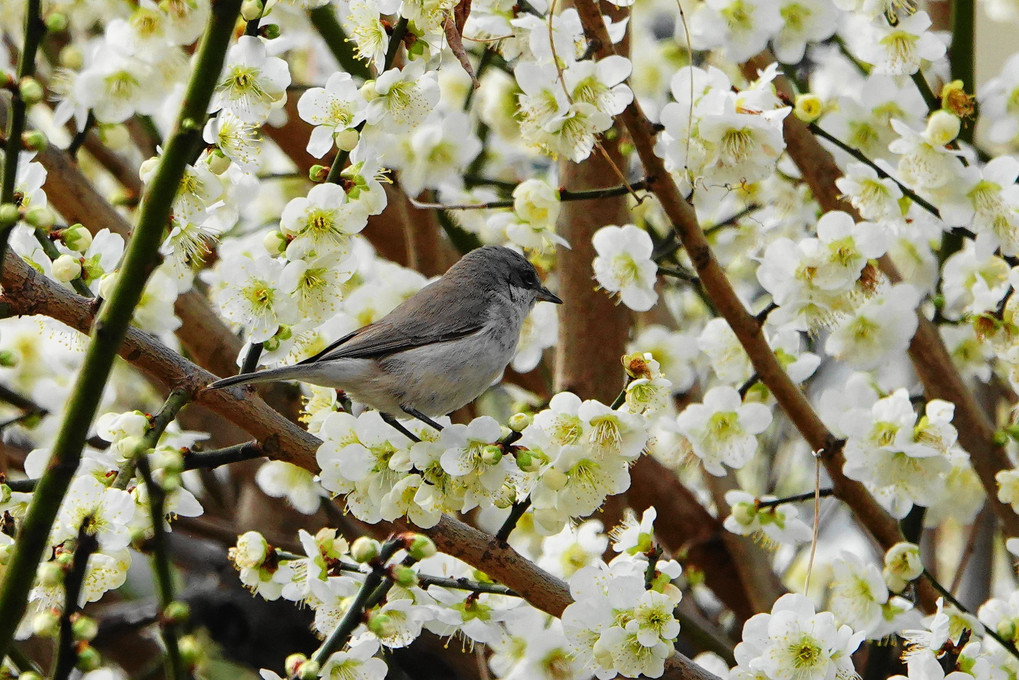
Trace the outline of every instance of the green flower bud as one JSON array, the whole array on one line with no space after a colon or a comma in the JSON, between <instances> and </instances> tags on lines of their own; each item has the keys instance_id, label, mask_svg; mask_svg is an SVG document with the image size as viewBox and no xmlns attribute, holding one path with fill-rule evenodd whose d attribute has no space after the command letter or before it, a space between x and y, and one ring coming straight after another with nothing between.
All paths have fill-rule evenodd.
<instances>
[{"instance_id":1,"label":"green flower bud","mask_svg":"<svg viewBox=\"0 0 1019 680\"><path fill-rule=\"evenodd\" d=\"M0 505L3 505L9 502L12 495L12 489L6 484L0 484ZM4 564L5 560L4 553L0 550L0 564ZM8 546L0 546L0 548L4 548Z\"/></svg>"},{"instance_id":2,"label":"green flower bud","mask_svg":"<svg viewBox=\"0 0 1019 680\"><path fill-rule=\"evenodd\" d=\"M38 130L30 130L22 134L22 143L24 148L29 151L42 151L48 146L48 140L45 134Z\"/></svg>"},{"instance_id":3,"label":"green flower bud","mask_svg":"<svg viewBox=\"0 0 1019 680\"><path fill-rule=\"evenodd\" d=\"M9 350L0 350L0 367L11 368L16 366L18 362L17 355L13 352Z\"/></svg>"},{"instance_id":4,"label":"green flower bud","mask_svg":"<svg viewBox=\"0 0 1019 680\"><path fill-rule=\"evenodd\" d=\"M48 207L39 205L30 207L25 214L25 221L30 225L36 228L47 230L55 224L55 218L53 213Z\"/></svg>"},{"instance_id":5,"label":"green flower bud","mask_svg":"<svg viewBox=\"0 0 1019 680\"><path fill-rule=\"evenodd\" d=\"M60 32L66 30L69 22L66 14L59 12L49 12L44 20L47 31L54 32Z\"/></svg>"},{"instance_id":6,"label":"green flower bud","mask_svg":"<svg viewBox=\"0 0 1019 680\"><path fill-rule=\"evenodd\" d=\"M190 617L190 607L186 602L175 600L170 602L164 610L162 616L165 621L169 623L180 624L186 622Z\"/></svg>"},{"instance_id":7,"label":"green flower bud","mask_svg":"<svg viewBox=\"0 0 1019 680\"><path fill-rule=\"evenodd\" d=\"M102 661L101 656L97 650L93 647L88 645L83 645L78 648L78 655L75 667L84 672L95 670L101 666Z\"/></svg>"},{"instance_id":8,"label":"green flower bud","mask_svg":"<svg viewBox=\"0 0 1019 680\"><path fill-rule=\"evenodd\" d=\"M395 583L403 587L410 587L417 584L418 580L417 574L411 567L400 565L392 568L392 577Z\"/></svg>"},{"instance_id":9,"label":"green flower bud","mask_svg":"<svg viewBox=\"0 0 1019 680\"><path fill-rule=\"evenodd\" d=\"M81 70L84 64L84 55L82 51L77 45L69 44L61 49L58 58L60 65L72 70Z\"/></svg>"},{"instance_id":10,"label":"green flower bud","mask_svg":"<svg viewBox=\"0 0 1019 680\"><path fill-rule=\"evenodd\" d=\"M62 585L64 578L64 571L59 564L53 561L41 563L38 569L37 576L41 584L48 587L52 587Z\"/></svg>"},{"instance_id":11,"label":"green flower bud","mask_svg":"<svg viewBox=\"0 0 1019 680\"><path fill-rule=\"evenodd\" d=\"M81 615L77 615L72 622L72 630L73 638L78 641L90 641L95 638L98 633L98 625L96 621L89 617Z\"/></svg>"},{"instance_id":12,"label":"green flower bud","mask_svg":"<svg viewBox=\"0 0 1019 680\"><path fill-rule=\"evenodd\" d=\"M294 653L285 658L284 668L288 678L292 678L298 675L300 669L303 664L307 663L308 659L306 655L301 653Z\"/></svg>"},{"instance_id":13,"label":"green flower bud","mask_svg":"<svg viewBox=\"0 0 1019 680\"><path fill-rule=\"evenodd\" d=\"M503 454L499 446L490 444L483 448L481 459L488 465L496 465L501 461Z\"/></svg>"},{"instance_id":14,"label":"green flower bud","mask_svg":"<svg viewBox=\"0 0 1019 680\"><path fill-rule=\"evenodd\" d=\"M279 25L274 23L263 26L260 30L260 35L268 40L272 40L277 38L280 36L281 32Z\"/></svg>"},{"instance_id":15,"label":"green flower bud","mask_svg":"<svg viewBox=\"0 0 1019 680\"><path fill-rule=\"evenodd\" d=\"M379 541L366 536L361 536L356 539L351 546L351 556L357 563L366 563L378 557L381 547Z\"/></svg>"},{"instance_id":16,"label":"green flower bud","mask_svg":"<svg viewBox=\"0 0 1019 680\"><path fill-rule=\"evenodd\" d=\"M189 667L194 667L200 663L206 654L205 646L195 635L184 635L179 639L178 644L181 658L185 665Z\"/></svg>"},{"instance_id":17,"label":"green flower bud","mask_svg":"<svg viewBox=\"0 0 1019 680\"><path fill-rule=\"evenodd\" d=\"M796 97L794 112L797 118L804 122L809 123L816 121L823 112L823 105L822 101L817 95L806 93Z\"/></svg>"},{"instance_id":18,"label":"green flower bud","mask_svg":"<svg viewBox=\"0 0 1019 680\"><path fill-rule=\"evenodd\" d=\"M52 638L56 637L59 631L60 623L60 615L56 610L48 609L37 614L31 619L32 630L35 635L45 638Z\"/></svg>"},{"instance_id":19,"label":"green flower bud","mask_svg":"<svg viewBox=\"0 0 1019 680\"><path fill-rule=\"evenodd\" d=\"M0 204L0 228L5 228L10 227L17 223L21 218L21 211L14 203L6 203L4 204Z\"/></svg>"},{"instance_id":20,"label":"green flower bud","mask_svg":"<svg viewBox=\"0 0 1019 680\"><path fill-rule=\"evenodd\" d=\"M44 90L41 84L33 77L26 77L21 79L19 86L19 92L22 99L28 107L38 103L44 99Z\"/></svg>"},{"instance_id":21,"label":"green flower bud","mask_svg":"<svg viewBox=\"0 0 1019 680\"><path fill-rule=\"evenodd\" d=\"M309 170L309 180L316 183L324 182L328 176L330 167L319 164L314 164Z\"/></svg>"},{"instance_id":22,"label":"green flower bud","mask_svg":"<svg viewBox=\"0 0 1019 680\"><path fill-rule=\"evenodd\" d=\"M419 561L437 554L437 548L430 538L424 535L416 534L412 540L410 545L407 549L410 556L414 559Z\"/></svg>"},{"instance_id":23,"label":"green flower bud","mask_svg":"<svg viewBox=\"0 0 1019 680\"><path fill-rule=\"evenodd\" d=\"M208 156L208 165L210 172L216 175L221 175L228 170L231 164L231 159L227 156L218 148L213 148Z\"/></svg>"}]
</instances>

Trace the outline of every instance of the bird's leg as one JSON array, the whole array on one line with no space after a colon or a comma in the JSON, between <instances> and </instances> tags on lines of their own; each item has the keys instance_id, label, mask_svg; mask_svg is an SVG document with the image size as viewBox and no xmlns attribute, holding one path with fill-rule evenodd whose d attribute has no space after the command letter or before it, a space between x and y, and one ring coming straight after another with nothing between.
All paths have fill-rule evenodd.
<instances>
[{"instance_id":1,"label":"bird's leg","mask_svg":"<svg viewBox=\"0 0 1019 680\"><path fill-rule=\"evenodd\" d=\"M416 409L406 406L401 406L401 409L407 414L430 426L438 431L442 431L443 426L439 424L429 417L425 415Z\"/></svg>"},{"instance_id":2,"label":"bird's leg","mask_svg":"<svg viewBox=\"0 0 1019 680\"><path fill-rule=\"evenodd\" d=\"M414 442L420 442L421 440L413 433L405 427L394 417L386 413L379 413L384 421L409 439Z\"/></svg>"}]
</instances>

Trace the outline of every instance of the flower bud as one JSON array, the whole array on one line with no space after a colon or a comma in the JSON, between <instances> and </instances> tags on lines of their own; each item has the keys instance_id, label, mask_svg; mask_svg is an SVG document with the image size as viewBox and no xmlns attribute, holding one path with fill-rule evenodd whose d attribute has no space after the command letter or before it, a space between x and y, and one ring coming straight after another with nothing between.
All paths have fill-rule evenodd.
<instances>
[{"instance_id":1,"label":"flower bud","mask_svg":"<svg viewBox=\"0 0 1019 680\"><path fill-rule=\"evenodd\" d=\"M72 623L72 630L73 638L78 641L90 641L95 638L98 633L98 625L96 621L90 617L78 614L74 616Z\"/></svg>"},{"instance_id":2,"label":"flower bud","mask_svg":"<svg viewBox=\"0 0 1019 680\"><path fill-rule=\"evenodd\" d=\"M0 350L0 367L7 368L11 368L17 366L18 362L16 354L9 350Z\"/></svg>"},{"instance_id":3,"label":"flower bud","mask_svg":"<svg viewBox=\"0 0 1019 680\"><path fill-rule=\"evenodd\" d=\"M1015 620L1011 619L1004 619L998 623L996 630L999 636L1006 640L1010 640L1014 639L1017 629Z\"/></svg>"},{"instance_id":4,"label":"flower bud","mask_svg":"<svg viewBox=\"0 0 1019 680\"><path fill-rule=\"evenodd\" d=\"M751 526L757 517L757 511L752 503L740 502L734 505L731 510L732 516L740 526Z\"/></svg>"},{"instance_id":5,"label":"flower bud","mask_svg":"<svg viewBox=\"0 0 1019 680\"><path fill-rule=\"evenodd\" d=\"M227 156L218 148L214 148L209 153L207 157L207 164L210 172L216 175L221 175L228 170L231 164L231 159Z\"/></svg>"},{"instance_id":6,"label":"flower bud","mask_svg":"<svg viewBox=\"0 0 1019 680\"><path fill-rule=\"evenodd\" d=\"M518 468L524 472L535 472L539 470L541 466L541 458L528 449L522 449L515 452L516 461Z\"/></svg>"},{"instance_id":7,"label":"flower bud","mask_svg":"<svg viewBox=\"0 0 1019 680\"><path fill-rule=\"evenodd\" d=\"M79 253L85 253L91 245L93 239L91 234L84 226L79 223L75 223L60 231L59 235L62 242L70 249Z\"/></svg>"},{"instance_id":8,"label":"flower bud","mask_svg":"<svg viewBox=\"0 0 1019 680\"><path fill-rule=\"evenodd\" d=\"M334 134L334 140L337 148L342 151L352 151L357 145L360 139L360 133L354 129L345 129Z\"/></svg>"},{"instance_id":9,"label":"flower bud","mask_svg":"<svg viewBox=\"0 0 1019 680\"><path fill-rule=\"evenodd\" d=\"M10 227L17 223L21 218L21 214L18 206L12 203L6 203L4 204L0 204L0 228Z\"/></svg>"},{"instance_id":10,"label":"flower bud","mask_svg":"<svg viewBox=\"0 0 1019 680\"><path fill-rule=\"evenodd\" d=\"M559 191L545 182L535 179L528 179L517 186L512 193L514 201L514 211L521 220L528 223L538 225L552 224L557 220L561 207Z\"/></svg>"},{"instance_id":11,"label":"flower bud","mask_svg":"<svg viewBox=\"0 0 1019 680\"><path fill-rule=\"evenodd\" d=\"M816 95L810 93L806 93L798 96L795 101L794 114L797 118L806 123L810 123L815 121L819 118L823 111L823 104L821 99Z\"/></svg>"},{"instance_id":12,"label":"flower bud","mask_svg":"<svg viewBox=\"0 0 1019 680\"><path fill-rule=\"evenodd\" d=\"M262 15L264 8L264 6L261 0L243 0L240 11L241 17L246 21L253 21L259 19Z\"/></svg>"},{"instance_id":13,"label":"flower bud","mask_svg":"<svg viewBox=\"0 0 1019 680\"><path fill-rule=\"evenodd\" d=\"M81 49L76 44L70 44L63 47L60 51L58 59L61 66L76 71L81 70L84 64L84 55Z\"/></svg>"},{"instance_id":14,"label":"flower bud","mask_svg":"<svg viewBox=\"0 0 1019 680\"><path fill-rule=\"evenodd\" d=\"M327 165L315 164L311 166L308 174L310 181L317 183L323 182L327 179L330 169Z\"/></svg>"},{"instance_id":15,"label":"flower bud","mask_svg":"<svg viewBox=\"0 0 1019 680\"><path fill-rule=\"evenodd\" d=\"M377 636L381 638L385 638L395 634L396 630L395 626L390 617L374 610L369 616L367 624L369 630Z\"/></svg>"},{"instance_id":16,"label":"flower bud","mask_svg":"<svg viewBox=\"0 0 1019 680\"><path fill-rule=\"evenodd\" d=\"M43 586L52 587L62 585L64 578L64 571L58 563L50 561L39 565L37 573L37 577L39 581Z\"/></svg>"},{"instance_id":17,"label":"flower bud","mask_svg":"<svg viewBox=\"0 0 1019 680\"><path fill-rule=\"evenodd\" d=\"M416 585L418 581L417 573L410 567L402 565L398 565L392 569L392 578L395 583L402 587L410 587Z\"/></svg>"},{"instance_id":18,"label":"flower bud","mask_svg":"<svg viewBox=\"0 0 1019 680\"><path fill-rule=\"evenodd\" d=\"M508 425L511 430L515 432L521 432L529 426L533 420L533 416L527 413L519 412L511 416L508 422Z\"/></svg>"},{"instance_id":19,"label":"flower bud","mask_svg":"<svg viewBox=\"0 0 1019 680\"><path fill-rule=\"evenodd\" d=\"M321 673L321 669L319 663L313 660L308 660L299 666L299 672L297 676L298 680L318 680Z\"/></svg>"},{"instance_id":20,"label":"flower bud","mask_svg":"<svg viewBox=\"0 0 1019 680\"><path fill-rule=\"evenodd\" d=\"M238 537L237 544L230 551L231 558L238 568L257 568L263 564L269 552L269 546L266 540L259 532L249 531Z\"/></svg>"},{"instance_id":21,"label":"flower bud","mask_svg":"<svg viewBox=\"0 0 1019 680\"><path fill-rule=\"evenodd\" d=\"M44 91L40 83L33 77L27 76L22 78L19 84L19 92L22 99L28 107L40 102L44 97Z\"/></svg>"},{"instance_id":22,"label":"flower bud","mask_svg":"<svg viewBox=\"0 0 1019 680\"><path fill-rule=\"evenodd\" d=\"M437 548L430 538L421 534L415 534L410 544L407 549L409 555L414 559L419 561L437 554Z\"/></svg>"},{"instance_id":23,"label":"flower bud","mask_svg":"<svg viewBox=\"0 0 1019 680\"><path fill-rule=\"evenodd\" d=\"M45 206L34 206L28 209L25 214L25 221L33 227L40 229L48 230L55 222L55 218L52 211Z\"/></svg>"},{"instance_id":24,"label":"flower bud","mask_svg":"<svg viewBox=\"0 0 1019 680\"><path fill-rule=\"evenodd\" d=\"M951 142L958 136L961 126L961 122L959 118L953 114L943 109L941 109L931 114L927 122L927 126L924 133L924 137L933 145L939 146L943 146Z\"/></svg>"},{"instance_id":25,"label":"flower bud","mask_svg":"<svg viewBox=\"0 0 1019 680\"><path fill-rule=\"evenodd\" d=\"M130 134L126 126L118 123L119 124L104 124L99 127L99 131L100 137L104 144L113 150L121 150L126 148L131 142Z\"/></svg>"},{"instance_id":26,"label":"flower bud","mask_svg":"<svg viewBox=\"0 0 1019 680\"><path fill-rule=\"evenodd\" d=\"M171 493L181 488L182 486L182 478L180 473L175 471L170 470L165 472L162 477L162 478L155 482L159 484L165 493Z\"/></svg>"},{"instance_id":27,"label":"flower bud","mask_svg":"<svg viewBox=\"0 0 1019 680\"><path fill-rule=\"evenodd\" d=\"M66 30L69 23L66 14L59 12L49 12L44 20L47 31L54 32L60 32Z\"/></svg>"},{"instance_id":28,"label":"flower bud","mask_svg":"<svg viewBox=\"0 0 1019 680\"><path fill-rule=\"evenodd\" d=\"M36 152L44 150L48 144L48 140L45 134L38 130L32 130L22 133L22 142L23 146L26 150Z\"/></svg>"},{"instance_id":29,"label":"flower bud","mask_svg":"<svg viewBox=\"0 0 1019 680\"><path fill-rule=\"evenodd\" d=\"M308 660L307 656L302 653L295 653L286 657L284 665L284 669L288 678L292 678L298 675L301 668Z\"/></svg>"},{"instance_id":30,"label":"flower bud","mask_svg":"<svg viewBox=\"0 0 1019 680\"><path fill-rule=\"evenodd\" d=\"M185 635L180 637L178 643L181 659L187 667L195 667L205 656L206 652L204 644L195 635Z\"/></svg>"},{"instance_id":31,"label":"flower bud","mask_svg":"<svg viewBox=\"0 0 1019 680\"><path fill-rule=\"evenodd\" d=\"M286 239L281 231L270 231L263 238L263 246L269 255L273 257L281 255L286 251L287 243Z\"/></svg>"},{"instance_id":32,"label":"flower bud","mask_svg":"<svg viewBox=\"0 0 1019 680\"><path fill-rule=\"evenodd\" d=\"M919 548L916 544L907 542L899 542L890 548L885 555L883 574L890 590L897 592L901 591L905 585L919 577L923 572L923 568Z\"/></svg>"},{"instance_id":33,"label":"flower bud","mask_svg":"<svg viewBox=\"0 0 1019 680\"><path fill-rule=\"evenodd\" d=\"M4 505L8 503L12 495L12 491L9 485L5 484L0 484L0 505ZM6 553L4 550L8 545L0 545L0 564L5 563L6 559L5 560Z\"/></svg>"},{"instance_id":34,"label":"flower bud","mask_svg":"<svg viewBox=\"0 0 1019 680\"><path fill-rule=\"evenodd\" d=\"M53 261L52 266L52 273L55 280L66 283L79 277L81 273L81 266L79 258L68 254L63 254Z\"/></svg>"},{"instance_id":35,"label":"flower bud","mask_svg":"<svg viewBox=\"0 0 1019 680\"><path fill-rule=\"evenodd\" d=\"M366 536L361 536L356 539L351 546L351 557L358 563L366 563L378 557L381 547L379 541Z\"/></svg>"},{"instance_id":36,"label":"flower bud","mask_svg":"<svg viewBox=\"0 0 1019 680\"><path fill-rule=\"evenodd\" d=\"M554 467L545 471L541 477L543 485L553 491L558 491L563 489L569 483L569 478L566 474Z\"/></svg>"},{"instance_id":37,"label":"flower bud","mask_svg":"<svg viewBox=\"0 0 1019 680\"><path fill-rule=\"evenodd\" d=\"M184 623L190 618L190 607L186 602L175 600L169 603L164 610L162 616L163 620L169 623L179 624Z\"/></svg>"},{"instance_id":38,"label":"flower bud","mask_svg":"<svg viewBox=\"0 0 1019 680\"><path fill-rule=\"evenodd\" d=\"M98 651L93 647L89 645L81 645L77 651L78 655L75 667L84 672L92 671L98 669L101 665L102 659Z\"/></svg>"},{"instance_id":39,"label":"flower bud","mask_svg":"<svg viewBox=\"0 0 1019 680\"><path fill-rule=\"evenodd\" d=\"M33 633L39 637L50 638L56 637L59 631L60 623L60 613L53 609L48 609L33 616L31 624Z\"/></svg>"},{"instance_id":40,"label":"flower bud","mask_svg":"<svg viewBox=\"0 0 1019 680\"><path fill-rule=\"evenodd\" d=\"M498 445L489 444L484 447L482 451L481 457L484 463L488 465L495 465L499 463L503 456L502 451Z\"/></svg>"},{"instance_id":41,"label":"flower bud","mask_svg":"<svg viewBox=\"0 0 1019 680\"><path fill-rule=\"evenodd\" d=\"M275 23L270 23L261 27L260 31L260 35L267 40L273 40L279 37L281 33L279 25Z\"/></svg>"},{"instance_id":42,"label":"flower bud","mask_svg":"<svg viewBox=\"0 0 1019 680\"><path fill-rule=\"evenodd\" d=\"M376 98L379 94L376 88L376 80L366 80L359 90L360 93L364 100L371 101Z\"/></svg>"}]
</instances>

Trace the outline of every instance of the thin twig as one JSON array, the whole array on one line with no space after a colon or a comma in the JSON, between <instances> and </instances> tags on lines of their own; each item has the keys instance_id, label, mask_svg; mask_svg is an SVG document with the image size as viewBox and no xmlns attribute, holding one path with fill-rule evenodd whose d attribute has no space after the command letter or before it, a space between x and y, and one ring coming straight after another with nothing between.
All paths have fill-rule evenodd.
<instances>
[{"instance_id":1,"label":"thin twig","mask_svg":"<svg viewBox=\"0 0 1019 680\"><path fill-rule=\"evenodd\" d=\"M66 680L75 666L78 656L75 646L71 617L79 608L78 604L89 558L98 550L98 541L94 534L89 531L89 525L96 519L91 514L83 519L78 531L72 563L64 578L65 601L63 611L60 617L56 657L51 678L55 680Z\"/></svg>"}]
</instances>

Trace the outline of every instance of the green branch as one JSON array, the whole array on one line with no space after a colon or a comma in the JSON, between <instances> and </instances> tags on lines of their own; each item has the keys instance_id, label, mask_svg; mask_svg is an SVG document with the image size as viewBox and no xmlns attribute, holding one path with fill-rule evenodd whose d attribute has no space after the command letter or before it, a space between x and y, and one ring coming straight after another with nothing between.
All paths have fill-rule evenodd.
<instances>
[{"instance_id":1,"label":"green branch","mask_svg":"<svg viewBox=\"0 0 1019 680\"><path fill-rule=\"evenodd\" d=\"M21 94L20 86L24 79L33 77L35 72L35 59L38 48L46 29L41 16L41 0L26 0L25 7L24 44L19 59L17 75L17 82L13 84L9 127L7 133L2 176L0 180L0 205L15 204L14 192L22 137L26 127L28 104ZM16 222L0 228L0 268L2 268L10 234Z\"/></svg>"},{"instance_id":2,"label":"green branch","mask_svg":"<svg viewBox=\"0 0 1019 680\"><path fill-rule=\"evenodd\" d=\"M153 526L152 549L152 560L160 609L164 615L160 620L166 654L166 677L170 680L185 680L187 677L185 665L180 653L177 635L177 622L165 616L174 600L173 580L164 528L165 490L153 477L147 455L141 452L137 457L137 468L146 485L151 522Z\"/></svg>"},{"instance_id":3,"label":"green branch","mask_svg":"<svg viewBox=\"0 0 1019 680\"><path fill-rule=\"evenodd\" d=\"M79 463L83 447L118 350L125 336L134 310L140 299L146 280L158 261L158 250L171 213L171 208L192 149L202 143L201 132L211 98L222 68L242 0L218 0L213 6L209 26L201 42L174 133L167 143L151 184L141 203L138 221L110 296L101 309L93 329L92 338L67 406L64 420L53 444L49 469L40 480L19 532L18 542L0 587L0 659L4 658L10 648L14 633L25 611L27 596L35 576L37 566L47 546L49 532Z\"/></svg>"},{"instance_id":4,"label":"green branch","mask_svg":"<svg viewBox=\"0 0 1019 680\"><path fill-rule=\"evenodd\" d=\"M51 676L52 680L66 680L78 661L78 653L76 649L71 617L78 609L78 603L89 559L98 549L98 542L95 536L89 533L88 527L95 519L92 514L84 518L79 528L71 565L64 578L65 602L60 618L56 657Z\"/></svg>"}]
</instances>

